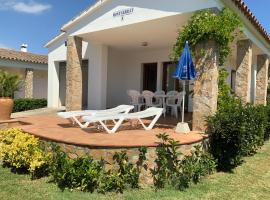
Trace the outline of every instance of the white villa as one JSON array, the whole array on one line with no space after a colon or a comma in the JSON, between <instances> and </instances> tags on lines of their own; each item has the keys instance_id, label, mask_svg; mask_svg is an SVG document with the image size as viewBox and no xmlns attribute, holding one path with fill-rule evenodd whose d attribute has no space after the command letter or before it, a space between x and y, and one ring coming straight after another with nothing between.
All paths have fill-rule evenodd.
<instances>
[{"instance_id":1,"label":"white villa","mask_svg":"<svg viewBox=\"0 0 270 200\"><path fill-rule=\"evenodd\" d=\"M242 0L100 0L66 24L61 27L61 34L45 44L49 51L48 60L48 107L55 107L66 106L66 110L76 110L84 108L93 109L103 109L130 103L126 90L133 89L140 91L145 90L179 90L178 85L171 75L175 68L176 64L170 61L170 54L180 28L186 24L194 12L210 8L222 10L225 6L238 13L244 25L241 37L232 44L232 54L223 67L227 68L230 75L228 81L237 94L245 102L252 102L262 104L266 103L266 93L268 78L268 70L270 50L270 37L255 17L246 6ZM200 129L204 116L215 112L217 101L217 73L205 71L208 76L208 80L198 80L201 89L195 91L194 96L190 96L188 102L188 110L193 113L193 129ZM215 46L210 43L203 48L213 48L211 68L218 69L217 54ZM187 89L192 90L192 85Z\"/></svg>"},{"instance_id":2,"label":"white villa","mask_svg":"<svg viewBox=\"0 0 270 200\"><path fill-rule=\"evenodd\" d=\"M48 72L48 57L44 55L34 54L27 51L27 44L22 44L20 51L9 49L4 48L0 48L0 69L11 73L19 75L22 80L24 80L24 85L21 90L15 93L15 98L47 98Z\"/></svg>"}]
</instances>

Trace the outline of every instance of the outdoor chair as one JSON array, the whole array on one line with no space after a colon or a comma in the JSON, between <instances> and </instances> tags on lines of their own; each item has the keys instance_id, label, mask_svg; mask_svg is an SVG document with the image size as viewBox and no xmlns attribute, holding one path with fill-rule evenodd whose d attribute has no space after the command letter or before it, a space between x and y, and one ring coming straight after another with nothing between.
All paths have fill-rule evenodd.
<instances>
[{"instance_id":1,"label":"outdoor chair","mask_svg":"<svg viewBox=\"0 0 270 200\"><path fill-rule=\"evenodd\" d=\"M168 91L166 94L166 100L165 105L166 103L165 109L166 107L166 113L168 109L169 108L171 108L166 106L169 104L174 104L176 100L176 96L177 96L179 92L177 91L171 90L173 91Z\"/></svg>"},{"instance_id":2,"label":"outdoor chair","mask_svg":"<svg viewBox=\"0 0 270 200\"><path fill-rule=\"evenodd\" d=\"M166 95L169 96L177 96L179 92L177 91L173 91L175 90L171 91L168 91Z\"/></svg>"},{"instance_id":3,"label":"outdoor chair","mask_svg":"<svg viewBox=\"0 0 270 200\"><path fill-rule=\"evenodd\" d=\"M143 95L139 94L141 93L135 90L128 90L127 93L128 95L131 99L131 106L132 104L135 108L135 111L140 111L142 107L143 106L145 105L143 101L142 96Z\"/></svg>"},{"instance_id":4,"label":"outdoor chair","mask_svg":"<svg viewBox=\"0 0 270 200\"><path fill-rule=\"evenodd\" d=\"M83 116L92 116L107 115L111 115L123 113L128 113L135 108L134 107L133 105L120 105L114 108L103 110L87 110L77 111L63 112L59 112L56 114L60 117L71 120L71 121L73 125L78 124L81 128L85 128L90 124L84 123L86 124L82 124L80 120Z\"/></svg>"},{"instance_id":5,"label":"outdoor chair","mask_svg":"<svg viewBox=\"0 0 270 200\"><path fill-rule=\"evenodd\" d=\"M120 127L124 121L125 120L138 120L142 126L145 130L151 130L154 126L162 114L163 112L163 108L160 108L152 107L143 111L132 113L122 114L108 115L88 116L83 117L82 120L89 124L98 122L107 132L108 133L115 133ZM148 126L141 120L147 118L148 118L150 117L154 117L150 124ZM109 120L113 121L114 125L111 129L106 125L106 121L111 121Z\"/></svg>"},{"instance_id":6,"label":"outdoor chair","mask_svg":"<svg viewBox=\"0 0 270 200\"><path fill-rule=\"evenodd\" d=\"M142 96L144 97L146 108L153 107L162 107L162 100L160 98L156 98L156 102L153 101L154 97L155 99L155 94L153 92L146 90L142 92Z\"/></svg>"},{"instance_id":7,"label":"outdoor chair","mask_svg":"<svg viewBox=\"0 0 270 200\"><path fill-rule=\"evenodd\" d=\"M165 91L161 90L157 91L153 94L158 95L165 95Z\"/></svg>"},{"instance_id":8,"label":"outdoor chair","mask_svg":"<svg viewBox=\"0 0 270 200\"><path fill-rule=\"evenodd\" d=\"M176 118L178 118L178 108L181 108L184 94L186 93L183 92L181 92L176 95L174 95L168 96L166 103L166 106L170 108L171 108L171 115L175 115Z\"/></svg>"}]
</instances>

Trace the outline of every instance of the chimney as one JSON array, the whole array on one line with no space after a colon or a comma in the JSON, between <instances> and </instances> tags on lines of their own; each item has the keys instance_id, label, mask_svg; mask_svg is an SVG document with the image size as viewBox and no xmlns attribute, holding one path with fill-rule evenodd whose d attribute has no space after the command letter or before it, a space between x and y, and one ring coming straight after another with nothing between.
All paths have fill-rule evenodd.
<instances>
[{"instance_id":1,"label":"chimney","mask_svg":"<svg viewBox=\"0 0 270 200\"><path fill-rule=\"evenodd\" d=\"M21 52L27 52L27 49L28 45L26 44L22 44L21 47Z\"/></svg>"}]
</instances>

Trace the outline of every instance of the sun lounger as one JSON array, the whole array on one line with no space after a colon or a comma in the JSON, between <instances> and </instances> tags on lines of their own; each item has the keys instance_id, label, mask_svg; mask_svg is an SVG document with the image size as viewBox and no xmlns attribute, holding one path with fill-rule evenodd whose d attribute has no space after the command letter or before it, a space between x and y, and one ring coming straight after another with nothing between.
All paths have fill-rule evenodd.
<instances>
[{"instance_id":1,"label":"sun lounger","mask_svg":"<svg viewBox=\"0 0 270 200\"><path fill-rule=\"evenodd\" d=\"M107 115L124 114L128 113L135 108L134 107L133 105L120 105L114 108L103 110L85 110L79 111L61 112L57 113L58 116L66 119L70 119L71 120L73 124L78 124L81 128L85 128L90 124L88 123L82 124L80 120L83 116L90 116Z\"/></svg>"},{"instance_id":2,"label":"sun lounger","mask_svg":"<svg viewBox=\"0 0 270 200\"><path fill-rule=\"evenodd\" d=\"M160 108L152 107L142 111L134 113L117 114L111 115L103 115L85 116L81 119L87 123L94 123L98 122L108 133L115 133L119 128L122 124L124 120L128 120L137 119L141 124L145 130L151 130L154 126L162 114L163 112L163 108ZM150 117L155 117L147 127L142 120L143 119L148 118ZM114 122L114 126L110 129L108 127L105 122L110 120Z\"/></svg>"}]
</instances>

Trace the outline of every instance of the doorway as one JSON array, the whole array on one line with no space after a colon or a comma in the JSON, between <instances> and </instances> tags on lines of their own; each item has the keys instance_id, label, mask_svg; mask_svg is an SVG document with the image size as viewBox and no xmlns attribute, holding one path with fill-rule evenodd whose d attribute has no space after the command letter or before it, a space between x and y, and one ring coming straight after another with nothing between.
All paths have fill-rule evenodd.
<instances>
[{"instance_id":1,"label":"doorway","mask_svg":"<svg viewBox=\"0 0 270 200\"><path fill-rule=\"evenodd\" d=\"M177 63L173 62L164 62L163 65L163 69L162 86L162 90L166 92L166 93L170 91L175 91L182 92L183 90L184 85L182 81L180 81L177 79L173 78L173 75L176 69L176 67ZM191 103L189 98L191 95L191 100L192 98L192 92L190 88L191 85L192 87L192 81L186 81L185 84L185 89L186 93L185 100L185 108L187 111L189 103Z\"/></svg>"},{"instance_id":2,"label":"doorway","mask_svg":"<svg viewBox=\"0 0 270 200\"><path fill-rule=\"evenodd\" d=\"M154 92L156 91L157 87L157 63L145 63L147 64L143 64L143 90L148 90Z\"/></svg>"},{"instance_id":3,"label":"doorway","mask_svg":"<svg viewBox=\"0 0 270 200\"><path fill-rule=\"evenodd\" d=\"M65 61L59 63L59 97L61 106L65 106L66 98L66 63ZM85 109L87 108L88 102L88 60L83 60L82 63L82 108Z\"/></svg>"},{"instance_id":4,"label":"doorway","mask_svg":"<svg viewBox=\"0 0 270 200\"><path fill-rule=\"evenodd\" d=\"M163 76L162 89L166 92L175 90L176 91L180 91L180 85L178 80L172 77L174 72L175 72L176 67L176 63L172 62L167 62L163 63Z\"/></svg>"}]
</instances>

